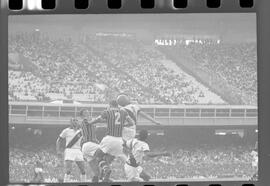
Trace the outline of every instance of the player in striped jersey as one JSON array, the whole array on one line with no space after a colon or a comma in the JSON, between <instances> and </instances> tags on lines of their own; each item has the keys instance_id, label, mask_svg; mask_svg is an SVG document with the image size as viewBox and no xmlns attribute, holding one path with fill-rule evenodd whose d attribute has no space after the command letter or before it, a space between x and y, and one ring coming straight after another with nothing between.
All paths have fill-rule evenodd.
<instances>
[{"instance_id":1,"label":"player in striped jersey","mask_svg":"<svg viewBox=\"0 0 270 186\"><path fill-rule=\"evenodd\" d=\"M124 155L123 150L123 146L122 131L124 126L131 126L135 125L135 123L124 109L118 107L116 100L114 100L110 102L109 107L107 110L103 111L103 113L98 117L94 120L90 122L92 124L101 123L105 121L107 124L107 134L102 140L100 144L100 148L96 151L95 155L96 165L98 165L104 173L104 177L103 181L107 181L106 182L110 181L109 177L111 172L110 167L108 164L108 162L104 161L104 155L109 154L113 156L122 158L125 161L127 157ZM99 172L97 172L96 176L98 177L99 176Z\"/></svg>"},{"instance_id":2,"label":"player in striped jersey","mask_svg":"<svg viewBox=\"0 0 270 186\"><path fill-rule=\"evenodd\" d=\"M94 154L99 147L98 141L96 137L96 130L95 125L93 125L89 123L90 115L88 110L86 109L82 109L79 114L80 118L82 119L81 126L82 139L81 142L82 151L84 159L85 159L93 171L94 172L98 171L94 169L96 169L96 168L94 160L93 161Z\"/></svg>"},{"instance_id":3,"label":"player in striped jersey","mask_svg":"<svg viewBox=\"0 0 270 186\"><path fill-rule=\"evenodd\" d=\"M79 124L77 119L72 118L70 121L70 127L63 130L59 136L56 143L56 149L58 156L62 156L60 149L61 144L65 141L66 141L65 149L64 153L65 167L66 172L64 178L64 182L69 182L70 180L70 176L72 168L72 163L75 162L80 170L81 174L81 181L84 182L85 180L85 173L84 160L80 145L82 137L81 132L79 128Z\"/></svg>"}]
</instances>

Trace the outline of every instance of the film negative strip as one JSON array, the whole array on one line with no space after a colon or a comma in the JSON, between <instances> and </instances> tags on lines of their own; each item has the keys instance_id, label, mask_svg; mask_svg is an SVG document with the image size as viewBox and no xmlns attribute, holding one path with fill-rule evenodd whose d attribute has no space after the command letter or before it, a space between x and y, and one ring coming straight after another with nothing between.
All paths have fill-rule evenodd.
<instances>
[{"instance_id":1,"label":"film negative strip","mask_svg":"<svg viewBox=\"0 0 270 186\"><path fill-rule=\"evenodd\" d=\"M1 185L99 185L190 186L269 186L270 181L269 113L270 107L268 82L269 76L269 25L267 21L268 8L270 3L266 0L102 0L1 0L1 56L1 122L1 181Z\"/></svg>"}]
</instances>

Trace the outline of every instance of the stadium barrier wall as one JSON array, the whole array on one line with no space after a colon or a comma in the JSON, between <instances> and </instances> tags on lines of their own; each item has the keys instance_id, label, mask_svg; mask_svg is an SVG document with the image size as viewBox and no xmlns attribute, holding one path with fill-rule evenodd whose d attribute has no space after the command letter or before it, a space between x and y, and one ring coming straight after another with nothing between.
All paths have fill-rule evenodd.
<instances>
[{"instance_id":1,"label":"stadium barrier wall","mask_svg":"<svg viewBox=\"0 0 270 186\"><path fill-rule=\"evenodd\" d=\"M256 106L225 105L140 105L141 109L163 124L163 125L180 126L219 126L217 125L226 126L244 125L251 126L256 126L258 123L258 110ZM83 104L79 105L69 104L64 104L60 105L49 103L45 103L29 102L25 103L21 102L9 102L9 123L12 124L58 125L68 125L70 117L77 117L80 110L84 108L89 110L92 118L97 117L102 111L106 109L108 105L102 104ZM144 119L139 118L139 125L155 125Z\"/></svg>"}]
</instances>

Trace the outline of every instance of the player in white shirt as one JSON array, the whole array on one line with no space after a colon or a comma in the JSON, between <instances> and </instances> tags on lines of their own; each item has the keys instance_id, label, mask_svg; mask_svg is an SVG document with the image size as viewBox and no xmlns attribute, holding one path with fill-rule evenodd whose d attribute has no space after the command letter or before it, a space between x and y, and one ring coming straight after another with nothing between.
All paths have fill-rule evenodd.
<instances>
[{"instance_id":1,"label":"player in white shirt","mask_svg":"<svg viewBox=\"0 0 270 186\"><path fill-rule=\"evenodd\" d=\"M126 176L128 181L133 181L131 182L138 181L149 181L150 177L149 175L144 172L142 167L141 165L144 157L149 157L166 156L170 156L170 154L166 152L156 153L150 152L150 150L149 146L146 142L145 140L147 139L148 133L146 130L141 130L143 131L140 131L138 139L135 138L128 141L127 142L125 148L124 146L124 150L128 155L128 159L125 164L124 167Z\"/></svg>"},{"instance_id":2,"label":"player in white shirt","mask_svg":"<svg viewBox=\"0 0 270 186\"><path fill-rule=\"evenodd\" d=\"M128 96L124 94L120 94L117 98L117 102L119 106L123 107L128 113L131 118L135 121L135 125L134 125L130 127L124 127L122 136L125 141L135 138L136 132L136 126L138 122L138 117L140 116L148 120L157 125L161 125L161 123L157 121L149 115L143 111L141 109L137 104L132 104Z\"/></svg>"},{"instance_id":3,"label":"player in white shirt","mask_svg":"<svg viewBox=\"0 0 270 186\"><path fill-rule=\"evenodd\" d=\"M82 134L80 129L79 124L77 119L72 118L70 121L70 127L67 128L62 131L57 140L56 145L56 150L58 155L62 157L62 153L60 149L61 144L65 141L64 159L65 163L65 169L64 182L69 182L70 180L70 176L72 168L72 163L75 162L80 170L81 176L81 181L85 183L86 177L85 172L84 159L83 154L81 150L81 146Z\"/></svg>"}]
</instances>

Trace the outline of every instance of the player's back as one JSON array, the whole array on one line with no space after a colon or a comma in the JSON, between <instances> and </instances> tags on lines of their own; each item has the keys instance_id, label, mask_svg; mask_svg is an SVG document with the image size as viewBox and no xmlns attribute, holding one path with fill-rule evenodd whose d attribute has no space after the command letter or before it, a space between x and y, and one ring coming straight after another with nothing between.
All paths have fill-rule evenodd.
<instances>
[{"instance_id":1,"label":"player's back","mask_svg":"<svg viewBox=\"0 0 270 186\"><path fill-rule=\"evenodd\" d=\"M106 110L105 110L102 115L102 118L106 119L107 125L107 135L118 137L121 137L122 135L122 131L126 121L127 113L124 109L116 108L110 108Z\"/></svg>"},{"instance_id":2,"label":"player's back","mask_svg":"<svg viewBox=\"0 0 270 186\"><path fill-rule=\"evenodd\" d=\"M81 126L82 136L83 136L82 139L81 146L84 143L89 142L93 142L97 143L98 141L96 137L96 126L94 125L90 125L87 119L84 119L82 122Z\"/></svg>"}]
</instances>

